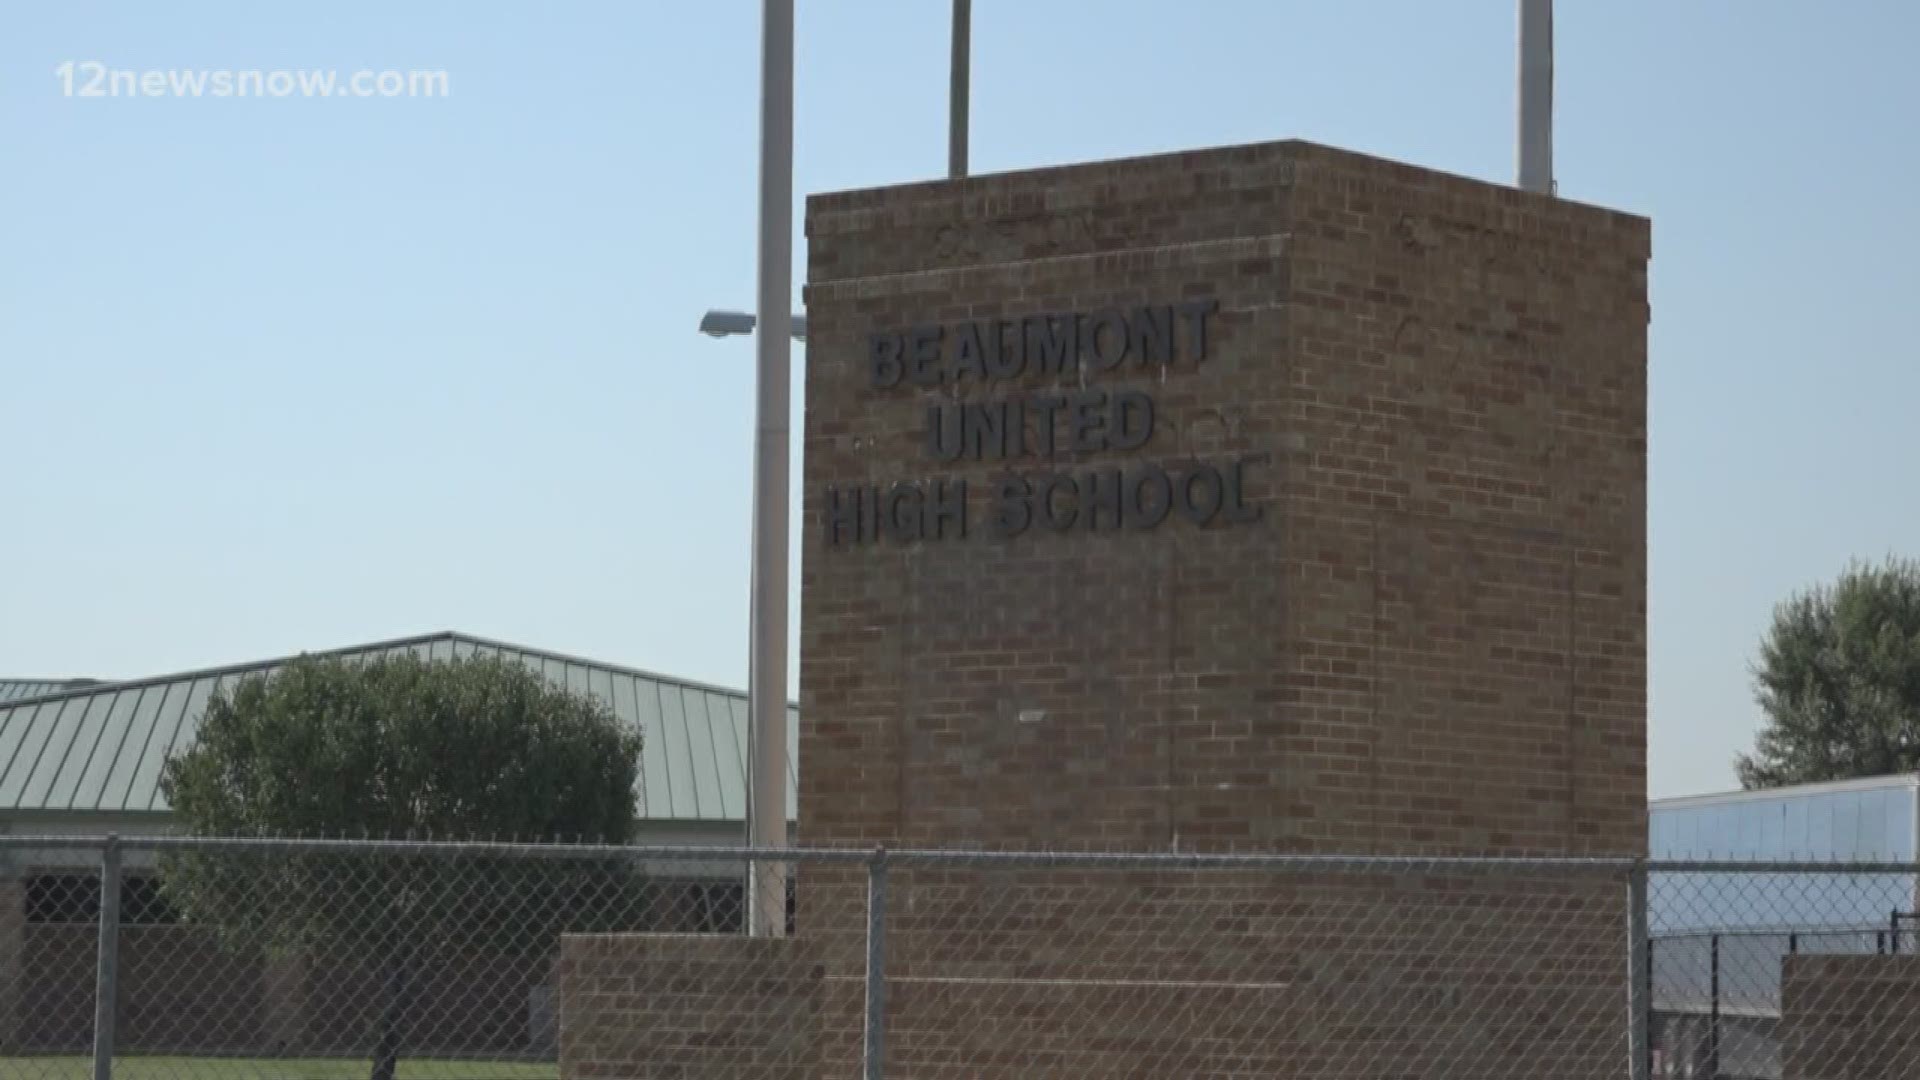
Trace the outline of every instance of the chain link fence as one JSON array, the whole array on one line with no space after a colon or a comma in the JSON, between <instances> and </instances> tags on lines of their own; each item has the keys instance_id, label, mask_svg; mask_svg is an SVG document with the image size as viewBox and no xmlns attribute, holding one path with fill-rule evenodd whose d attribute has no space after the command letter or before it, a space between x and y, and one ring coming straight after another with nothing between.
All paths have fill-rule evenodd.
<instances>
[{"instance_id":1,"label":"chain link fence","mask_svg":"<svg viewBox=\"0 0 1920 1080\"><path fill-rule=\"evenodd\" d=\"M1920 1076L1920 1031L1912 1026L1912 1007L1920 1004L1920 953L1915 947L1916 868L1894 864L1703 864L1677 865L1651 875L1649 960L1657 1078L1867 1078Z\"/></svg>"},{"instance_id":2,"label":"chain link fence","mask_svg":"<svg viewBox=\"0 0 1920 1080\"><path fill-rule=\"evenodd\" d=\"M33 839L0 837L0 1078L27 1080L616 1080L628 1077L1221 1077L1404 1078L1737 1077L1830 1080L1920 1076L1920 926L1914 922L1916 867L1605 860L807 851L780 852L783 874L753 874L757 853L737 849L334 841ZM757 881L788 882L787 896L749 905Z\"/></svg>"}]
</instances>

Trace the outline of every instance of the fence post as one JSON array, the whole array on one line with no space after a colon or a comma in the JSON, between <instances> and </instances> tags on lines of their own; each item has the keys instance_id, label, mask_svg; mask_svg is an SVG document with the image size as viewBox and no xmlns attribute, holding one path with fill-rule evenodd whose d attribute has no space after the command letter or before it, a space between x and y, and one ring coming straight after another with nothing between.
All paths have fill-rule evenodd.
<instances>
[{"instance_id":1,"label":"fence post","mask_svg":"<svg viewBox=\"0 0 1920 1080\"><path fill-rule=\"evenodd\" d=\"M1648 893L1647 870L1644 862L1636 862L1628 876L1628 950L1629 1080L1650 1080L1652 1061L1649 1020L1652 1009L1650 944L1648 934Z\"/></svg>"},{"instance_id":2,"label":"fence post","mask_svg":"<svg viewBox=\"0 0 1920 1080\"><path fill-rule=\"evenodd\" d=\"M117 835L108 835L103 847L100 870L99 931L96 983L96 1009L94 1027L93 1080L111 1080L115 1034L117 969L117 948L120 914L121 872L121 851Z\"/></svg>"},{"instance_id":3,"label":"fence post","mask_svg":"<svg viewBox=\"0 0 1920 1080\"><path fill-rule=\"evenodd\" d=\"M1721 1039L1721 937L1717 932L1710 935L1710 1010L1708 1075L1715 1078L1720 1077Z\"/></svg>"},{"instance_id":4,"label":"fence post","mask_svg":"<svg viewBox=\"0 0 1920 1080\"><path fill-rule=\"evenodd\" d=\"M866 942L866 1014L864 1024L863 1080L881 1080L884 1074L886 981L884 975L887 886L887 857L884 847L876 847L868 863L867 895L868 911Z\"/></svg>"}]
</instances>

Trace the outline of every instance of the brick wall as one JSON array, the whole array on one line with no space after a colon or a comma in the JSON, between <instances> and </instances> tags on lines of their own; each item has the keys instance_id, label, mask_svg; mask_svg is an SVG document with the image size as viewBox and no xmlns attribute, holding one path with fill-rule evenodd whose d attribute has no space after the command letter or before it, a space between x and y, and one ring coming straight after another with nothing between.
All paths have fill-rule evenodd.
<instances>
[{"instance_id":1,"label":"brick wall","mask_svg":"<svg viewBox=\"0 0 1920 1080\"><path fill-rule=\"evenodd\" d=\"M1625 1060L1619 881L1542 876L1526 881L1440 874L1042 873L893 871L890 882L887 972L889 1068L915 1078L1183 1076L1353 1080L1408 1076L1615 1077Z\"/></svg>"},{"instance_id":2,"label":"brick wall","mask_svg":"<svg viewBox=\"0 0 1920 1080\"><path fill-rule=\"evenodd\" d=\"M171 925L123 927L119 947L117 1043L126 1052L196 1054L208 1051L363 1057L371 1044L379 1007L384 952L337 949L269 958L224 947L213 932L199 927ZM422 948L417 954L403 1026L410 1053L511 1054L529 1050L528 994L534 986L551 985L551 950ZM45 1052L77 1053L91 1048L98 941L98 928L85 924L35 924L24 927L18 963L4 963L0 976L17 980L14 1046Z\"/></svg>"},{"instance_id":3,"label":"brick wall","mask_svg":"<svg viewBox=\"0 0 1920 1080\"><path fill-rule=\"evenodd\" d=\"M651 1080L727 1076L766 1078L815 1077L818 1060L818 1016L823 974L812 944L804 940L687 935L567 935L562 942L559 982L560 1070L570 1080Z\"/></svg>"},{"instance_id":4,"label":"brick wall","mask_svg":"<svg viewBox=\"0 0 1920 1080\"><path fill-rule=\"evenodd\" d=\"M222 946L216 936L200 928L173 925L122 927L118 948L116 1045L132 1053L200 1052L210 1047L270 1047L262 1024L267 998L262 978L263 964L258 955L237 955ZM49 931L81 930L91 960L99 932L90 927L47 927Z\"/></svg>"},{"instance_id":5,"label":"brick wall","mask_svg":"<svg viewBox=\"0 0 1920 1080\"><path fill-rule=\"evenodd\" d=\"M92 1048L97 970L97 932L89 927L30 925L25 926L19 952L17 1010L13 1045L24 1051L57 1052Z\"/></svg>"},{"instance_id":6,"label":"brick wall","mask_svg":"<svg viewBox=\"0 0 1920 1080\"><path fill-rule=\"evenodd\" d=\"M404 1049L418 1054L501 1055L527 1052L530 1040L529 995L536 987L552 985L553 944L543 947L506 942L499 945L415 943L410 961L406 1006L400 1018ZM297 1016L286 1016L296 1004L291 998L282 1004L280 1018L265 1013L254 1029L267 1038L276 1027L289 1047L316 1054L365 1054L372 1041L382 1006L388 956L397 943L372 938L353 949L332 949L306 956L298 987Z\"/></svg>"},{"instance_id":7,"label":"brick wall","mask_svg":"<svg viewBox=\"0 0 1920 1080\"><path fill-rule=\"evenodd\" d=\"M118 943L118 1045L127 1052L153 1054L251 1053L264 1055L365 1057L373 1042L392 939L371 925L359 939L270 954L222 942L214 930L189 924L123 924ZM494 942L456 944L442 941L418 944L413 954L402 1049L409 1054L524 1056L553 1054L552 1037L535 1016L535 997L554 986L557 943L516 937L509 926ZM0 879L0 1052L81 1053L91 1049L99 930L92 922L27 922L24 884L30 874ZM678 931L698 929L702 913L693 900L708 883L663 879L647 883L643 905L629 912L636 928Z\"/></svg>"},{"instance_id":8,"label":"brick wall","mask_svg":"<svg viewBox=\"0 0 1920 1080\"><path fill-rule=\"evenodd\" d=\"M809 199L799 818L804 843L1438 854L1644 852L1646 220L1303 143L1286 142L827 195ZM1237 481L1236 498L1156 521L1148 497L1123 506L1118 528L1097 508L996 536L1001 491L1121 468L1121 479L1191 476L1202 463ZM1014 346L1048 313L1081 313L1083 336L1117 311L1135 350L1154 352L1152 319L1136 339L1129 312L1213 301L1202 350L1176 319L1169 363L1137 364L1110 336L1059 372L1041 348ZM1554 990L1588 1001L1547 954L1618 947L1619 891L1594 900L1595 922L1555 937L1522 922L1510 928ZM1618 1009L1593 1007L1556 1076L1617 1068ZM981 425L979 447L945 445L931 417L1023 401L1016 439ZM1001 1059L1018 1059L1018 1023L977 998L974 1013L927 1005L926 1016L1003 1039ZM1148 437L1115 410L1048 419L1042 400L1095 393L1151 404ZM1118 919L1088 949L1132 956L1153 936L1143 919ZM996 947L1030 927L1085 924L1029 903L1018 922L993 922ZM1075 1022L1122 1027L1130 1010L1089 990ZM800 891L802 933L855 932ZM917 500L879 502L898 480L920 484ZM963 939L971 929L960 916L927 932ZM1051 1075L1101 1075L1093 1056ZM1332 899L1303 920L1336 925ZM992 909L990 884L965 908Z\"/></svg>"},{"instance_id":9,"label":"brick wall","mask_svg":"<svg viewBox=\"0 0 1920 1080\"><path fill-rule=\"evenodd\" d=\"M1801 954L1784 958L1780 1031L1783 1080L1909 1080L1920 1073L1920 1032L1914 1028L1914 1017L1920 1014L1920 956L1845 956Z\"/></svg>"},{"instance_id":10,"label":"brick wall","mask_svg":"<svg viewBox=\"0 0 1920 1080\"><path fill-rule=\"evenodd\" d=\"M211 933L178 925L123 927L118 947L116 1043L127 1051L148 1053L267 1049L259 1038L262 1001L261 965L257 957L234 955L222 949ZM18 962L4 967L19 980L21 1006L15 1031L21 1049L49 1053L82 1053L92 1049L99 930L90 923L25 925Z\"/></svg>"},{"instance_id":11,"label":"brick wall","mask_svg":"<svg viewBox=\"0 0 1920 1080\"><path fill-rule=\"evenodd\" d=\"M0 1054L15 1052L20 1046L20 1013L25 989L23 982L25 919L25 881L10 869L0 868Z\"/></svg>"}]
</instances>

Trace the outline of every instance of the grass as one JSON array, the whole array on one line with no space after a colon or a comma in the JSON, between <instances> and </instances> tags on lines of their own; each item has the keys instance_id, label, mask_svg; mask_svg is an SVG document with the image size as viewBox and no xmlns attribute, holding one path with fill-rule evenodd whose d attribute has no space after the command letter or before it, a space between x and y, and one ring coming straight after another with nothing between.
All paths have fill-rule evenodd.
<instances>
[{"instance_id":1,"label":"grass","mask_svg":"<svg viewBox=\"0 0 1920 1080\"><path fill-rule=\"evenodd\" d=\"M370 1072L369 1060L322 1058L221 1058L158 1056L123 1056L114 1058L113 1080L366 1080ZM401 1058L396 1080L555 1080L558 1071L552 1063ZM0 1057L0 1078L7 1080L91 1080L93 1074L91 1057Z\"/></svg>"}]
</instances>

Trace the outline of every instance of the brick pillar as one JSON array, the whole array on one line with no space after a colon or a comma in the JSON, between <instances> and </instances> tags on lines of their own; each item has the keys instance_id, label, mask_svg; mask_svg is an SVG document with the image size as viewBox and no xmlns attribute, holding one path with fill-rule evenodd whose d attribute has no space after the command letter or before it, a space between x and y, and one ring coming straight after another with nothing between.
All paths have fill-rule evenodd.
<instances>
[{"instance_id":1,"label":"brick pillar","mask_svg":"<svg viewBox=\"0 0 1920 1080\"><path fill-rule=\"evenodd\" d=\"M1920 1073L1920 1033L1912 1022L1920 1012L1920 957L1868 955L1801 955L1784 958L1779 1033L1783 1080L1909 1080Z\"/></svg>"},{"instance_id":2,"label":"brick pillar","mask_svg":"<svg viewBox=\"0 0 1920 1080\"><path fill-rule=\"evenodd\" d=\"M799 820L806 845L1303 852L1364 855L1645 853L1646 337L1650 227L1646 219L1307 143L1283 141L809 197ZM1275 877L1246 902L1327 955L1314 990L1248 996L1249 953L1189 903L1160 915L1103 884L1029 873L996 887L915 887L906 873L889 908L905 922L947 896L952 917L889 942L927 977L892 998L901 1024L924 1021L925 1039L892 1042L896 1062L940 1062L956 1076L1111 1076L1128 1041L1157 1046L1165 1075L1204 1075L1260 1038L1231 1028L1299 1008L1326 1019L1314 1060L1272 1040L1255 1049L1309 1076L1503 1075L1525 1060L1560 1078L1616 1073L1627 1033L1619 996L1622 886L1539 897L1524 883L1484 882L1460 910L1508 916L1472 945L1405 899L1407 932L1373 940L1387 965L1432 956L1397 986L1334 979L1374 928L1349 916L1384 905L1373 882L1354 880L1303 908ZM861 907L807 891L828 874L802 872L800 932L824 937L831 988L857 975ZM1548 994L1551 1024L1510 1025L1515 988ZM1128 963L1121 985L1074 990L1070 981ZM835 1034L858 1024L850 1005L822 1022ZM1131 1000L1137 982L1183 987Z\"/></svg>"},{"instance_id":3,"label":"brick pillar","mask_svg":"<svg viewBox=\"0 0 1920 1080\"><path fill-rule=\"evenodd\" d=\"M799 938L776 939L697 935L604 934L563 936L559 980L560 1075L565 1080L642 1080L659 1076L695 1080L753 1076L770 1080L813 1077L818 1067L817 1041L822 972L810 942Z\"/></svg>"},{"instance_id":4,"label":"brick pillar","mask_svg":"<svg viewBox=\"0 0 1920 1080\"><path fill-rule=\"evenodd\" d=\"M1644 219L1309 144L1290 141L809 197L800 754L800 825L805 843L1507 854L1644 852L1646 355L1649 225Z\"/></svg>"}]
</instances>

